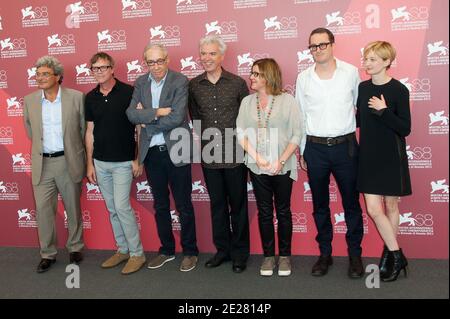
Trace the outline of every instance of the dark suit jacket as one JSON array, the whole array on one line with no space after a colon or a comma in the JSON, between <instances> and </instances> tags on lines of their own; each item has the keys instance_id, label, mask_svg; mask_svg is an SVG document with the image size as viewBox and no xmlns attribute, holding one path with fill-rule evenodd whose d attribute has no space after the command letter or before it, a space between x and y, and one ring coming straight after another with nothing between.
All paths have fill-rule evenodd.
<instances>
[{"instance_id":1,"label":"dark suit jacket","mask_svg":"<svg viewBox=\"0 0 450 319\"><path fill-rule=\"evenodd\" d=\"M147 154L152 137L156 134L162 132L172 161L175 166L182 166L192 162L192 132L189 127L188 112L188 79L180 73L169 70L164 84L162 90L159 103L160 107L169 107L172 109L170 115L156 119L156 109L152 107L151 84L151 80L148 73L140 77L136 80L132 100L126 112L130 122L136 125L141 124L147 125L141 131L139 143L140 147L140 151L139 162L143 163ZM143 105L144 109L140 110L135 108L139 102Z\"/></svg>"}]
</instances>

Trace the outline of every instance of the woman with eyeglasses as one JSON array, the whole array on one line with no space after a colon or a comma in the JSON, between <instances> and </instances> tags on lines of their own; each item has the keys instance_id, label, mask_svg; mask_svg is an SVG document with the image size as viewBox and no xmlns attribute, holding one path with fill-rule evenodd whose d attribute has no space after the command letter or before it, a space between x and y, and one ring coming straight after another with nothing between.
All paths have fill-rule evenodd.
<instances>
[{"instance_id":1,"label":"woman with eyeglasses","mask_svg":"<svg viewBox=\"0 0 450 319\"><path fill-rule=\"evenodd\" d=\"M302 122L298 104L293 96L283 92L281 72L276 60L267 58L255 61L250 75L251 89L256 92L243 99L237 119L238 140L246 153L244 160L249 169L258 208L258 220L264 255L264 260L260 268L260 275L265 276L271 276L276 266L275 253L275 243L273 205L275 202L276 215L278 223L278 245L279 249L278 276L289 276L291 272L291 263L292 217L290 207L290 202L293 180L297 180L297 159L294 153L299 146L302 133Z\"/></svg>"},{"instance_id":2,"label":"woman with eyeglasses","mask_svg":"<svg viewBox=\"0 0 450 319\"><path fill-rule=\"evenodd\" d=\"M396 51L390 43L383 41L377 41L368 44L363 51L364 59L364 67L367 74L372 78L359 84L357 107L357 122L360 129L360 150L358 180L358 190L364 195L368 213L373 220L385 244L379 266L381 281L395 281L402 270L407 274L407 261L400 248L396 237L399 223L399 197L412 194L409 172L405 138L411 133L411 121L409 99L409 91L402 83L388 75L387 71L396 57Z\"/></svg>"}]
</instances>

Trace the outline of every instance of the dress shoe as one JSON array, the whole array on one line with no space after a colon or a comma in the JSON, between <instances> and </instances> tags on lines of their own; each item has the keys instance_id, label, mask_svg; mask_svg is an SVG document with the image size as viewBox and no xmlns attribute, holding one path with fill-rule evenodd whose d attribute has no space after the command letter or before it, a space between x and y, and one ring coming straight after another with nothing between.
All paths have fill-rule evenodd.
<instances>
[{"instance_id":1,"label":"dress shoe","mask_svg":"<svg viewBox=\"0 0 450 319\"><path fill-rule=\"evenodd\" d=\"M83 259L82 253L80 252L71 252L70 255L70 263L72 264L76 264L78 265Z\"/></svg>"},{"instance_id":2,"label":"dress shoe","mask_svg":"<svg viewBox=\"0 0 450 319\"><path fill-rule=\"evenodd\" d=\"M221 255L216 254L209 260L205 263L205 267L208 268L214 268L220 266L223 262L228 261L231 259L227 256Z\"/></svg>"},{"instance_id":3,"label":"dress shoe","mask_svg":"<svg viewBox=\"0 0 450 319\"><path fill-rule=\"evenodd\" d=\"M233 261L232 269L234 273L242 273L246 268L246 262L241 260L237 260Z\"/></svg>"},{"instance_id":4,"label":"dress shoe","mask_svg":"<svg viewBox=\"0 0 450 319\"><path fill-rule=\"evenodd\" d=\"M37 268L37 273L42 273L48 271L50 268L56 261L57 260L53 259L42 258Z\"/></svg>"},{"instance_id":5,"label":"dress shoe","mask_svg":"<svg viewBox=\"0 0 450 319\"><path fill-rule=\"evenodd\" d=\"M324 256L322 254L314 265L312 269L312 273L310 273L314 276L323 276L327 274L329 266L333 264L333 261L331 256Z\"/></svg>"},{"instance_id":6,"label":"dress shoe","mask_svg":"<svg viewBox=\"0 0 450 319\"><path fill-rule=\"evenodd\" d=\"M364 273L364 269L361 257L359 256L349 256L349 261L348 276L351 278L359 278L363 277Z\"/></svg>"}]
</instances>

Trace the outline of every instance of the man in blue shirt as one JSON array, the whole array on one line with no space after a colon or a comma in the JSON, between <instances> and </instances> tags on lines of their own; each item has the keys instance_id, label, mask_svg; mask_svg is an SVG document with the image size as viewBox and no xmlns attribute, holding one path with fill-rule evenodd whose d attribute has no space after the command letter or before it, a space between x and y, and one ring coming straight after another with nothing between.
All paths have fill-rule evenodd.
<instances>
[{"instance_id":1,"label":"man in blue shirt","mask_svg":"<svg viewBox=\"0 0 450 319\"><path fill-rule=\"evenodd\" d=\"M148 45L144 51L144 57L150 72L136 79L133 97L127 112L128 117L133 124L141 124L142 128L139 141L140 145L140 163L144 163L147 176L154 198L154 205L156 222L161 245L158 256L149 261L148 269L156 269L175 258L175 242L172 230L172 216L170 210L169 185L172 192L181 225L181 244L184 256L180 268L184 272L192 270L196 267L198 259L198 250L196 242L195 216L191 199L192 185L191 169L192 155L192 134L189 128L187 114L188 92L188 79L183 75L168 69L169 60L168 53L165 47L160 45Z\"/></svg>"},{"instance_id":2,"label":"man in blue shirt","mask_svg":"<svg viewBox=\"0 0 450 319\"><path fill-rule=\"evenodd\" d=\"M81 183L85 170L85 150L83 141L85 132L84 109L84 97L81 92L66 88L61 86L64 70L60 62L52 56L44 56L36 62L36 77L39 90L32 93L24 98L24 120L26 131L32 142L32 181L36 207L41 260L37 268L38 273L48 271L55 262L57 251L55 219L59 193L61 194L66 212L69 232L66 246L70 254L70 263L80 263L83 259L81 251L84 246L82 238L82 223L80 203Z\"/></svg>"}]
</instances>

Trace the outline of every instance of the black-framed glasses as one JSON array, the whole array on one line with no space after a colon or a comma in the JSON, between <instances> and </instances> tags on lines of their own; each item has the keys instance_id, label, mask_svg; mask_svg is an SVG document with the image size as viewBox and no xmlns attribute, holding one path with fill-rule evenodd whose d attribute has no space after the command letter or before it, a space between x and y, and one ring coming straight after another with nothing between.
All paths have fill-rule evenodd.
<instances>
[{"instance_id":1,"label":"black-framed glasses","mask_svg":"<svg viewBox=\"0 0 450 319\"><path fill-rule=\"evenodd\" d=\"M38 78L48 78L56 74L52 73L46 72L39 73L41 72L36 72L36 73L35 77Z\"/></svg>"},{"instance_id":2,"label":"black-framed glasses","mask_svg":"<svg viewBox=\"0 0 450 319\"><path fill-rule=\"evenodd\" d=\"M318 51L317 50L319 47L320 49L321 50L325 50L328 46L329 45L333 43L331 42L327 42L323 43L320 43L316 45L311 45L307 48L312 52Z\"/></svg>"},{"instance_id":3,"label":"black-framed glasses","mask_svg":"<svg viewBox=\"0 0 450 319\"><path fill-rule=\"evenodd\" d=\"M253 71L251 72L250 73L250 77L252 77L259 78L260 76L264 74L265 73Z\"/></svg>"},{"instance_id":4,"label":"black-framed glasses","mask_svg":"<svg viewBox=\"0 0 450 319\"><path fill-rule=\"evenodd\" d=\"M167 57L164 57L166 58L155 60L149 60L145 61L147 65L147 66L151 67L157 64L158 65L162 65L166 63Z\"/></svg>"},{"instance_id":5,"label":"black-framed glasses","mask_svg":"<svg viewBox=\"0 0 450 319\"><path fill-rule=\"evenodd\" d=\"M90 68L92 72L96 73L100 72L104 72L108 69L112 67L111 65L104 65L106 66L101 66L95 67L93 66Z\"/></svg>"}]
</instances>

